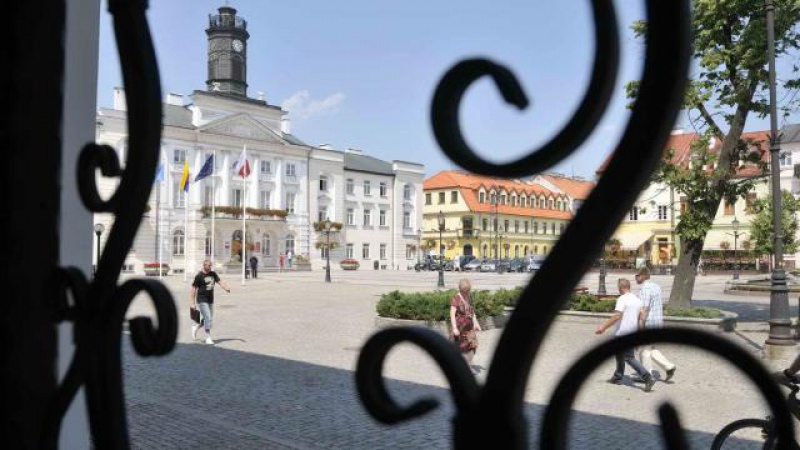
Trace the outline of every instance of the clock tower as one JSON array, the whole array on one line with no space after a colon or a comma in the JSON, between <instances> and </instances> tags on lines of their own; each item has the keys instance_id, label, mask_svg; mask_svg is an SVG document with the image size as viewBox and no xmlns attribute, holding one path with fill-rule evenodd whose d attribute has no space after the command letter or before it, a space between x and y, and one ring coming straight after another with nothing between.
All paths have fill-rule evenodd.
<instances>
[{"instance_id":1,"label":"clock tower","mask_svg":"<svg viewBox=\"0 0 800 450\"><path fill-rule=\"evenodd\" d=\"M237 96L246 97L247 93L246 71L247 63L246 55L248 34L246 21L240 17L236 16L236 10L228 5L218 8L219 14L209 14L209 26L206 32L208 39L208 70L207 87L208 91Z\"/></svg>"}]
</instances>

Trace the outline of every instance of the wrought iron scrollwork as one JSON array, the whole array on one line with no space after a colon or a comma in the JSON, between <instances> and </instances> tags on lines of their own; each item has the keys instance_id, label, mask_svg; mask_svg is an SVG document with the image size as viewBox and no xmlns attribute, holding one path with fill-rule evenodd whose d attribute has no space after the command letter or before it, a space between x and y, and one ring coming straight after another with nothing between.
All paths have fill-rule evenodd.
<instances>
[{"instance_id":1,"label":"wrought iron scrollwork","mask_svg":"<svg viewBox=\"0 0 800 450\"><path fill-rule=\"evenodd\" d=\"M664 146L681 105L690 61L690 9L688 0L646 0L648 26L647 47L641 84L627 127L601 179L546 260L524 291L498 342L484 387L478 387L455 346L436 333L404 328L380 331L370 338L360 354L356 376L358 392L367 411L377 420L389 424L418 417L436 406L432 400L421 400L404 409L391 400L382 382L382 364L392 345L409 340L432 355L447 377L455 399L454 448L528 448L528 427L523 414L524 394L533 360L558 312L646 184L659 163ZM435 135L441 148L454 162L475 173L504 177L530 175L545 169L569 156L589 136L607 107L615 81L618 59L616 16L612 0L591 0L595 22L596 52L591 82L579 109L560 133L542 148L514 162L500 165L483 160L465 143L458 120L458 109L462 96L471 83L484 75L492 78L507 102L523 109L529 102L511 70L484 59L461 61L444 76L434 95L431 114ZM793 435L791 416L770 376L753 357L719 337L698 331L668 329L643 331L602 344L577 361L555 391L545 411L541 445L543 449L565 449L569 410L582 381L603 361L623 349L654 342L671 342L702 348L723 357L744 372L759 386L776 419L780 448L788 448ZM687 449L676 410L668 403L659 409L667 449Z\"/></svg>"},{"instance_id":2,"label":"wrought iron scrollwork","mask_svg":"<svg viewBox=\"0 0 800 450\"><path fill-rule=\"evenodd\" d=\"M177 312L170 292L159 281L134 279L117 286L118 276L139 227L154 180L161 135L161 92L157 63L146 17L147 0L109 0L109 11L112 15L127 96L129 150L123 171L115 151L110 146L91 143L83 147L78 164L79 193L89 211L114 213L115 219L93 279L90 283L79 269L69 267L60 269L61 295L55 308L58 320L73 321L75 350L72 361L49 408L43 434L43 447L56 449L62 420L79 389L85 386L92 439L98 449L128 449L129 445L122 376L121 339L127 310L134 298L141 293L148 294L154 306L158 327L147 317L135 317L128 321L133 347L142 356L165 355L174 348L177 337ZM109 200L102 200L97 189L95 175L97 168L106 177L121 177L119 186Z\"/></svg>"}]
</instances>

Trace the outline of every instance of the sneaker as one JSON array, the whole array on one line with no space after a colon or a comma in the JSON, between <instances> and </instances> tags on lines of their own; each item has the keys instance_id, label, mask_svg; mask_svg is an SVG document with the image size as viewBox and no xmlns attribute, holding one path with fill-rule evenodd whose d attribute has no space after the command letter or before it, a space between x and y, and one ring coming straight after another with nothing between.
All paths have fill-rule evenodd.
<instances>
[{"instance_id":1,"label":"sneaker","mask_svg":"<svg viewBox=\"0 0 800 450\"><path fill-rule=\"evenodd\" d=\"M668 381L672 379L675 373L676 369L676 367L673 367L673 368L666 370L666 377L664 381Z\"/></svg>"},{"instance_id":2,"label":"sneaker","mask_svg":"<svg viewBox=\"0 0 800 450\"><path fill-rule=\"evenodd\" d=\"M205 340L205 344L212 345L216 344L215 343L210 336L207 336Z\"/></svg>"},{"instance_id":3,"label":"sneaker","mask_svg":"<svg viewBox=\"0 0 800 450\"><path fill-rule=\"evenodd\" d=\"M611 384L617 385L621 385L622 383L622 379L620 378L613 377L607 380L607 382Z\"/></svg>"},{"instance_id":4,"label":"sneaker","mask_svg":"<svg viewBox=\"0 0 800 450\"><path fill-rule=\"evenodd\" d=\"M192 335L192 339L196 341L197 339L197 334L200 327L198 324L194 324L191 328Z\"/></svg>"},{"instance_id":5,"label":"sneaker","mask_svg":"<svg viewBox=\"0 0 800 450\"><path fill-rule=\"evenodd\" d=\"M645 381L646 380L637 374L634 374L630 376L631 380L636 383L644 383Z\"/></svg>"},{"instance_id":6,"label":"sneaker","mask_svg":"<svg viewBox=\"0 0 800 450\"><path fill-rule=\"evenodd\" d=\"M650 392L655 384L656 382L655 378L652 375L646 379L645 382L644 391L646 392Z\"/></svg>"},{"instance_id":7,"label":"sneaker","mask_svg":"<svg viewBox=\"0 0 800 450\"><path fill-rule=\"evenodd\" d=\"M784 370L782 371L773 372L772 376L773 380L780 385L791 388L793 387L792 385L798 384L798 379L797 375L791 375Z\"/></svg>"}]
</instances>

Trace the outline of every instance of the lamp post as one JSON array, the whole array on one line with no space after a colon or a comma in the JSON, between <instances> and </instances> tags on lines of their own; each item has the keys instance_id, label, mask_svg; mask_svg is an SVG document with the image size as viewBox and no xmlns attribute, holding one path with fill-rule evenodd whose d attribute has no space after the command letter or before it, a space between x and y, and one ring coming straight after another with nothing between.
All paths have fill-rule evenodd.
<instances>
[{"instance_id":1,"label":"lamp post","mask_svg":"<svg viewBox=\"0 0 800 450\"><path fill-rule=\"evenodd\" d=\"M601 256L600 261L599 275L598 286L598 295L607 295L605 279L606 279L606 262L605 257L606 249L604 245Z\"/></svg>"},{"instance_id":2,"label":"lamp post","mask_svg":"<svg viewBox=\"0 0 800 450\"><path fill-rule=\"evenodd\" d=\"M734 217L734 220L732 221L734 242L734 258L735 262L734 264L733 279L735 280L739 279L739 269L740 267L738 255L738 237L743 233L739 233L739 223L738 219Z\"/></svg>"},{"instance_id":3,"label":"lamp post","mask_svg":"<svg viewBox=\"0 0 800 450\"><path fill-rule=\"evenodd\" d=\"M422 232L421 228L417 230L418 238L417 257L417 264L418 268L421 262L420 256L422 249L421 242Z\"/></svg>"},{"instance_id":4,"label":"lamp post","mask_svg":"<svg viewBox=\"0 0 800 450\"><path fill-rule=\"evenodd\" d=\"M105 226L101 223L97 223L93 226L96 237L96 262L94 268L94 274L96 274L99 265L101 254L101 235L105 230Z\"/></svg>"},{"instance_id":5,"label":"lamp post","mask_svg":"<svg viewBox=\"0 0 800 450\"><path fill-rule=\"evenodd\" d=\"M779 156L780 148L780 139L778 132L775 53L775 37L774 24L775 8L772 0L765 0L767 35L767 57L769 64L770 123L771 127L770 147L771 157L772 197L772 213L774 237L774 254L775 262L771 276L770 305L769 336L766 342L768 347L777 346L789 346L794 345L791 333L791 322L789 317L788 292L785 273L783 269L783 239L781 225L781 200ZM772 355L778 358L789 355L779 355L776 348L766 348L768 355Z\"/></svg>"},{"instance_id":6,"label":"lamp post","mask_svg":"<svg viewBox=\"0 0 800 450\"><path fill-rule=\"evenodd\" d=\"M502 255L502 241L504 236L502 234L498 234L497 248L496 255L496 261L495 259L496 269L497 273L501 273L501 266L500 262Z\"/></svg>"},{"instance_id":7,"label":"lamp post","mask_svg":"<svg viewBox=\"0 0 800 450\"><path fill-rule=\"evenodd\" d=\"M443 289L444 285L443 260L442 233L445 227L445 218L443 213L440 209L438 216L439 240L439 253L438 276L438 282L437 286Z\"/></svg>"},{"instance_id":8,"label":"lamp post","mask_svg":"<svg viewBox=\"0 0 800 450\"><path fill-rule=\"evenodd\" d=\"M323 224L323 226L326 236L326 267L325 282L329 283L331 282L330 271L330 243L331 221L328 219L326 219Z\"/></svg>"}]
</instances>

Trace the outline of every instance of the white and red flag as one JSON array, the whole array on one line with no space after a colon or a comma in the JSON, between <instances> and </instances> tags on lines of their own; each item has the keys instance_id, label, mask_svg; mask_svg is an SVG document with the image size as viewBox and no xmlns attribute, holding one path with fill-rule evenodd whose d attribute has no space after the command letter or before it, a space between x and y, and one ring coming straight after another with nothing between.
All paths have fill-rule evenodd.
<instances>
[{"instance_id":1,"label":"white and red flag","mask_svg":"<svg viewBox=\"0 0 800 450\"><path fill-rule=\"evenodd\" d=\"M237 160L233 163L232 168L233 172L243 177L247 177L251 173L251 169L248 161L246 155L246 145L242 152Z\"/></svg>"}]
</instances>

